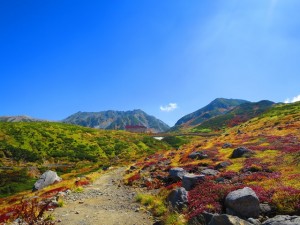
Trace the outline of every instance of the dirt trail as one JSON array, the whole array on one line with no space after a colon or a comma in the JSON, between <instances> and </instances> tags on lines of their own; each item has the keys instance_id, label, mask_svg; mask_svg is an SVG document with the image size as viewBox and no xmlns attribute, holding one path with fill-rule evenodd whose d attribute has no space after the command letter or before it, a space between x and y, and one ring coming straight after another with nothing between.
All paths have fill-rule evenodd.
<instances>
[{"instance_id":1,"label":"dirt trail","mask_svg":"<svg viewBox=\"0 0 300 225\"><path fill-rule=\"evenodd\" d=\"M59 223L57 224L68 225L153 225L153 219L149 212L142 211L139 204L135 203L135 198L136 192L134 188L129 187L122 185L122 179L125 169L123 168L118 168L109 171L103 175L93 183L93 185L84 189L84 192L80 193L72 193L64 198L65 205L63 207L55 209L53 213L55 218Z\"/></svg>"}]
</instances>

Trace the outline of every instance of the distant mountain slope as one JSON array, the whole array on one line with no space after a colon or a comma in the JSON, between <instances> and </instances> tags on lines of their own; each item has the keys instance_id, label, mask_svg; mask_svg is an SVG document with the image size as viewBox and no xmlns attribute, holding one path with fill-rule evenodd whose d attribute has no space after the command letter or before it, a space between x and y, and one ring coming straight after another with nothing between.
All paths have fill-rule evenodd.
<instances>
[{"instance_id":1,"label":"distant mountain slope","mask_svg":"<svg viewBox=\"0 0 300 225\"><path fill-rule=\"evenodd\" d=\"M225 113L227 114L217 116L205 121L198 126L194 127L193 129L194 131L206 129L215 130L219 130L223 128L224 127L232 127L240 124L260 115L265 112L272 107L275 103L271 101L266 100L262 100L262 101L252 103L252 102L243 103L243 104L237 106L231 110L227 112Z\"/></svg>"},{"instance_id":2,"label":"distant mountain slope","mask_svg":"<svg viewBox=\"0 0 300 225\"><path fill-rule=\"evenodd\" d=\"M126 125L143 125L147 127L147 128L151 128L154 132L163 132L169 129L169 126L160 120L154 117L147 114L141 110L125 111L118 111L108 110L110 111L94 112L78 112L70 116L62 121L62 122L71 124L75 124L87 127L113 130L112 129L124 130Z\"/></svg>"},{"instance_id":3,"label":"distant mountain slope","mask_svg":"<svg viewBox=\"0 0 300 225\"><path fill-rule=\"evenodd\" d=\"M175 128L172 128L172 130L176 130L176 126L177 128L182 127L188 127L197 125L215 116L217 116L225 113L237 106L244 103L246 103L249 101L237 99L233 99L217 98L206 106L202 108L179 119L175 125Z\"/></svg>"},{"instance_id":4,"label":"distant mountain slope","mask_svg":"<svg viewBox=\"0 0 300 225\"><path fill-rule=\"evenodd\" d=\"M34 118L27 116L0 116L0 121L3 122L29 122L42 121L44 120Z\"/></svg>"}]
</instances>

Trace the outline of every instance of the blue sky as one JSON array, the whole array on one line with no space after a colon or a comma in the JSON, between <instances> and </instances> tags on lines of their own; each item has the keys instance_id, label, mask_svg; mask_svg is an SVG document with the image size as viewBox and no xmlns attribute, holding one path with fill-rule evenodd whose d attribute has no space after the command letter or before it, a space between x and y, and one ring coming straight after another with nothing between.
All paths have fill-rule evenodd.
<instances>
[{"instance_id":1,"label":"blue sky","mask_svg":"<svg viewBox=\"0 0 300 225\"><path fill-rule=\"evenodd\" d=\"M300 96L300 0L202 0L114 0L86 1L70 0L32 1L10 0L0 2L0 63L1 85L0 92L2 99L0 115L24 115L53 120L60 120L78 111L128 110L141 109L172 125L181 117L204 106L217 97L236 98L257 101L264 99L280 102Z\"/></svg>"}]
</instances>

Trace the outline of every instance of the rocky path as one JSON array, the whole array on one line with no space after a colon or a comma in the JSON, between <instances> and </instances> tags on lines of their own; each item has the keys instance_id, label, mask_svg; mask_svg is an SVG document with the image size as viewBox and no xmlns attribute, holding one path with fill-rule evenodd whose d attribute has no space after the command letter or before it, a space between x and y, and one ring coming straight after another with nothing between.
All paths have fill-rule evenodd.
<instances>
[{"instance_id":1,"label":"rocky path","mask_svg":"<svg viewBox=\"0 0 300 225\"><path fill-rule=\"evenodd\" d=\"M93 183L93 185L84 189L83 193L72 193L64 198L65 205L62 207L55 210L53 214L58 224L67 225L148 225L153 224L153 220L151 214L140 209L140 205L135 202L136 189L122 185L122 179L125 169L123 168L118 168L109 171L103 175Z\"/></svg>"}]
</instances>

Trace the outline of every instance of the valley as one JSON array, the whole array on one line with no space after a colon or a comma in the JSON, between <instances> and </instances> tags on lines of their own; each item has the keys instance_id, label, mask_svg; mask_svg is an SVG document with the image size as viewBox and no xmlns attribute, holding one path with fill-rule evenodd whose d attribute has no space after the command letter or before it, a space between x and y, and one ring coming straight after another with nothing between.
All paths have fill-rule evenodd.
<instances>
[{"instance_id":1,"label":"valley","mask_svg":"<svg viewBox=\"0 0 300 225\"><path fill-rule=\"evenodd\" d=\"M233 106L228 106L231 100L215 99L211 105L199 110L201 118L185 124L181 122L167 132L155 134L147 133L132 133L121 130L103 130L62 123L42 121L20 122L0 122L0 166L1 174L0 193L1 197L0 214L0 222L12 221L25 215L24 201L29 201L25 205L33 207L32 198L42 202L55 198L70 189L70 194L58 198L61 203L44 213L44 224L99 224L100 219L105 217L106 224L122 224L122 220L126 220L129 224L152 224L181 225L188 224L195 225L218 224L214 220L228 219L236 221L236 224L253 224L274 225L269 220L284 215L292 225L297 224L300 212L300 102L289 104L275 104L269 101L261 101L256 103L232 101ZM249 209L242 215L230 208L227 202L228 195L235 191L249 190L259 207L256 213L248 216ZM49 169L54 170L62 177L62 181L35 192L30 191L34 183L41 174ZM35 213L41 210L37 206ZM158 141L153 137L161 137Z\"/></svg>"}]
</instances>

